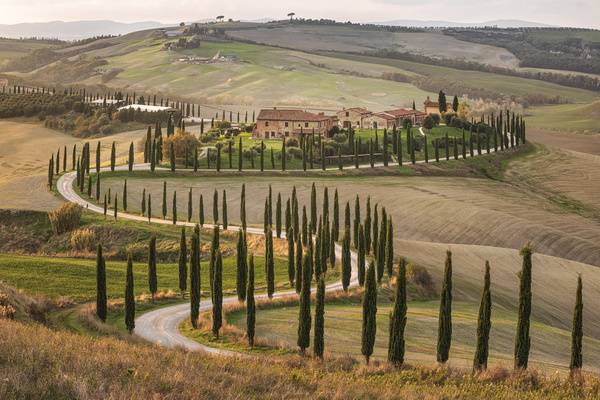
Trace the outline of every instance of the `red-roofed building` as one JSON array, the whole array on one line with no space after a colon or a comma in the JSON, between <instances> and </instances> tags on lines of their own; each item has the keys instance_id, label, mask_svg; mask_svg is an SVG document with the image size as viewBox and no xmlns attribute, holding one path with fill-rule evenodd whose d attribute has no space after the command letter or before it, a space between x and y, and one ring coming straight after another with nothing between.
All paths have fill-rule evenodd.
<instances>
[{"instance_id":1,"label":"red-roofed building","mask_svg":"<svg viewBox=\"0 0 600 400\"><path fill-rule=\"evenodd\" d=\"M395 126L397 126L397 120L395 116L387 112L376 112L365 118L363 128L384 129L391 129Z\"/></svg>"},{"instance_id":2,"label":"red-roofed building","mask_svg":"<svg viewBox=\"0 0 600 400\"><path fill-rule=\"evenodd\" d=\"M427 115L426 113L416 110L400 108L396 109L385 111L385 113L392 115L396 118L396 126L398 127L402 126L405 119L409 119L413 125L420 125L424 119Z\"/></svg>"},{"instance_id":3,"label":"red-roofed building","mask_svg":"<svg viewBox=\"0 0 600 400\"><path fill-rule=\"evenodd\" d=\"M337 125L337 117L333 116L328 116L323 113L313 113L301 110L291 109L282 109L274 108L272 109L264 109L259 112L253 134L256 137L267 139L295 136L305 133L314 133L320 135L328 136L331 129Z\"/></svg>"},{"instance_id":4,"label":"red-roofed building","mask_svg":"<svg viewBox=\"0 0 600 400\"><path fill-rule=\"evenodd\" d=\"M340 126L345 129L352 128L358 128L369 127L367 126L363 126L365 122L365 119L371 116L372 112L365 108L361 107L354 107L350 108L346 108L336 113Z\"/></svg>"},{"instance_id":5,"label":"red-roofed building","mask_svg":"<svg viewBox=\"0 0 600 400\"><path fill-rule=\"evenodd\" d=\"M441 115L439 107L439 103L430 100L429 95L424 103L424 110L427 115L432 114L436 114Z\"/></svg>"}]
</instances>

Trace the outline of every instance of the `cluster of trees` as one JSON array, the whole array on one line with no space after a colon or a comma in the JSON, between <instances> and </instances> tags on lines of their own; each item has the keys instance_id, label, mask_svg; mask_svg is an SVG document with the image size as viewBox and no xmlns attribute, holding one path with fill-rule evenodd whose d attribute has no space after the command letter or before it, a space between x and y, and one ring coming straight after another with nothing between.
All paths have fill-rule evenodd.
<instances>
[{"instance_id":1,"label":"cluster of trees","mask_svg":"<svg viewBox=\"0 0 600 400\"><path fill-rule=\"evenodd\" d=\"M38 93L25 93L24 91L15 93L0 93L0 118L8 118L24 116L29 117L39 116L43 118L47 115L59 115L71 111L82 113L89 111L89 107L85 104L80 96L75 96L66 94Z\"/></svg>"},{"instance_id":2,"label":"cluster of trees","mask_svg":"<svg viewBox=\"0 0 600 400\"><path fill-rule=\"evenodd\" d=\"M378 287L386 275L389 282L395 282L395 294L389 327L388 361L395 366L403 365L405 355L405 330L407 318L407 294L406 259L395 258L393 244L393 225L384 208L376 204L372 212L370 196L366 199L365 216L361 218L360 198L356 195L354 218L351 222L350 203L346 201L342 226L337 188L333 198L333 208L329 204L328 188L324 188L320 215L318 210L316 189L314 183L311 189L309 210L303 205L301 215L295 186L287 200L284 213L281 193L277 193L273 218L273 195L270 187L265 202L264 220L266 285L268 298L272 298L275 291L273 252L273 231L278 238L283 237L288 240L288 280L299 296L297 345L301 353L305 353L311 342L311 330L313 334L313 350L315 357L322 358L324 353L325 285L327 271L336 264L335 244L341 240L341 279L343 289L347 291L351 284L351 243L356 251L357 282L364 290L362 300L361 352L368 364L372 355L376 338L377 300ZM246 302L248 345L254 346L256 307L254 295L254 255L248 254L245 203L245 184L241 190L240 215L237 249L236 289L239 302ZM522 266L520 275L518 312L514 352L514 369L526 369L529 361L530 347L530 322L532 302L532 250L528 245L521 250ZM191 240L187 241L185 227L181 230L179 265L179 288L183 297L189 288L192 325L197 328L200 306L200 229L202 218L194 228ZM218 195L215 189L213 209L214 222L209 257L209 274L212 306L212 334L218 338L223 319L223 256L220 247L220 228L218 212ZM452 302L453 298L452 253L447 251L440 295L436 359L441 363L448 362L452 341ZM477 325L473 369L479 371L486 369L488 362L492 307L490 265L486 261ZM576 295L571 342L571 370L576 371L582 368L582 280L579 276ZM97 315L102 320L106 320L106 275L102 248L98 245L97 260ZM125 312L126 324L130 332L134 329L135 301L133 296L132 259L129 255L127 268ZM158 289L156 266L156 237L151 237L148 248L148 287L153 299ZM228 229L226 195L223 190L222 229ZM314 280L317 288L314 318L311 312L311 286Z\"/></svg>"}]
</instances>

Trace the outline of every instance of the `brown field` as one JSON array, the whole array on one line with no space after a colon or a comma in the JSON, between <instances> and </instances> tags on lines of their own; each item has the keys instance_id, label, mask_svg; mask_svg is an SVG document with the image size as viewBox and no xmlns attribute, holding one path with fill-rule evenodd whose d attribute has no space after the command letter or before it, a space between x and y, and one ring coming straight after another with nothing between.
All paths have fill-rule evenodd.
<instances>
[{"instance_id":1,"label":"brown field","mask_svg":"<svg viewBox=\"0 0 600 400\"><path fill-rule=\"evenodd\" d=\"M318 25L285 25L274 27L236 30L227 30L230 36L255 42L307 51L326 51L333 50L341 52L361 52L385 49L420 54L432 57L439 57L450 58L481 62L510 68L518 66L518 59L507 50L497 47L466 42L439 33L429 32L391 32L364 30L354 27Z\"/></svg>"},{"instance_id":2,"label":"brown field","mask_svg":"<svg viewBox=\"0 0 600 400\"><path fill-rule=\"evenodd\" d=\"M85 141L57 131L48 129L36 122L5 120L0 120L0 184L0 207L7 209L26 209L47 211L59 205L62 201L51 193L46 186L48 161L52 153L60 148L62 158L62 149L66 144L68 156L68 166L70 166L72 145L77 144L80 149L81 144ZM132 140L137 140L144 132L128 132L102 138L104 154L108 159L110 148L110 143L114 140L118 143L128 143ZM126 145L118 146L120 160L128 149ZM89 139L93 150L97 139Z\"/></svg>"},{"instance_id":3,"label":"brown field","mask_svg":"<svg viewBox=\"0 0 600 400\"><path fill-rule=\"evenodd\" d=\"M540 143L550 147L565 149L588 154L600 155L600 134L580 134L568 132L558 132L540 129L529 129L527 135L528 135L528 139L536 143Z\"/></svg>"}]
</instances>

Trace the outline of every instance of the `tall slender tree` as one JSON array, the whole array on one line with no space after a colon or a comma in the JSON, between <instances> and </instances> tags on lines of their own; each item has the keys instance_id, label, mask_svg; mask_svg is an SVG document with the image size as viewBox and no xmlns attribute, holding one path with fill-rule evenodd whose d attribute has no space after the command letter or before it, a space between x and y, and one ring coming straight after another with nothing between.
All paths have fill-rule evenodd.
<instances>
[{"instance_id":1,"label":"tall slender tree","mask_svg":"<svg viewBox=\"0 0 600 400\"><path fill-rule=\"evenodd\" d=\"M266 265L267 291L268 298L272 298L275 291L274 259L273 248L273 237L271 228L269 227L267 230L265 241L266 243Z\"/></svg>"},{"instance_id":2,"label":"tall slender tree","mask_svg":"<svg viewBox=\"0 0 600 400\"><path fill-rule=\"evenodd\" d=\"M477 329L477 334L476 351L474 357L473 368L475 371L479 371L487 369L488 356L489 352L489 334L491 326L491 309L490 274L490 268L489 261L486 261L485 266L484 285L482 293L478 316Z\"/></svg>"},{"instance_id":3,"label":"tall slender tree","mask_svg":"<svg viewBox=\"0 0 600 400\"><path fill-rule=\"evenodd\" d=\"M201 285L200 276L200 230L198 225L196 225L192 236L191 243L190 266L190 294L191 320L192 326L196 329L199 315L201 290L200 289Z\"/></svg>"},{"instance_id":4,"label":"tall slender tree","mask_svg":"<svg viewBox=\"0 0 600 400\"><path fill-rule=\"evenodd\" d=\"M324 277L322 274L318 279L317 286L314 329L314 355L323 360L324 348L324 318L325 296L325 284Z\"/></svg>"},{"instance_id":5,"label":"tall slender tree","mask_svg":"<svg viewBox=\"0 0 600 400\"><path fill-rule=\"evenodd\" d=\"M354 242L354 247L357 248L359 247L359 226L361 225L360 218L360 202L359 197L360 196L356 195L355 202L354 220L353 224ZM364 231L363 233L363 237L362 241L364 242Z\"/></svg>"},{"instance_id":6,"label":"tall slender tree","mask_svg":"<svg viewBox=\"0 0 600 400\"><path fill-rule=\"evenodd\" d=\"M303 274L302 281L302 287L300 295L299 310L299 319L297 344L302 354L304 354L310 343L311 315L311 306L310 302L311 282L312 260L312 255L309 250L308 254L305 255L302 264L302 270Z\"/></svg>"},{"instance_id":7,"label":"tall slender tree","mask_svg":"<svg viewBox=\"0 0 600 400\"><path fill-rule=\"evenodd\" d=\"M361 346L361 352L364 357L367 364L369 364L369 361L372 354L375 341L376 333L377 294L377 286L375 274L375 266L373 262L371 262L367 271L365 286L362 302L362 323Z\"/></svg>"},{"instance_id":8,"label":"tall slender tree","mask_svg":"<svg viewBox=\"0 0 600 400\"><path fill-rule=\"evenodd\" d=\"M246 311L247 319L246 317L248 345L252 348L254 345L255 328L256 316L256 311L254 293L254 257L252 253L248 260L248 281L246 293Z\"/></svg>"},{"instance_id":9,"label":"tall slender tree","mask_svg":"<svg viewBox=\"0 0 600 400\"><path fill-rule=\"evenodd\" d=\"M228 219L227 200L227 196L225 188L223 191L222 198L222 221L223 229L227 231L228 225Z\"/></svg>"},{"instance_id":10,"label":"tall slender tree","mask_svg":"<svg viewBox=\"0 0 600 400\"><path fill-rule=\"evenodd\" d=\"M215 188L213 195L213 220L215 225L218 224L219 219L218 204L218 193L216 189Z\"/></svg>"},{"instance_id":11,"label":"tall slender tree","mask_svg":"<svg viewBox=\"0 0 600 400\"><path fill-rule=\"evenodd\" d=\"M342 286L344 291L348 291L349 286L351 277L351 263L350 240L350 234L349 229L344 230L344 235L342 243Z\"/></svg>"},{"instance_id":12,"label":"tall slender tree","mask_svg":"<svg viewBox=\"0 0 600 400\"><path fill-rule=\"evenodd\" d=\"M336 187L334 194L333 215L332 233L332 237L331 238L333 242L337 242L339 239L339 231L340 227L339 220L339 200L338 191Z\"/></svg>"},{"instance_id":13,"label":"tall slender tree","mask_svg":"<svg viewBox=\"0 0 600 400\"><path fill-rule=\"evenodd\" d=\"M295 234L293 228L291 232L286 232L286 237L288 245L288 279L291 287L295 286L294 285L295 271L295 253L294 240Z\"/></svg>"},{"instance_id":14,"label":"tall slender tree","mask_svg":"<svg viewBox=\"0 0 600 400\"><path fill-rule=\"evenodd\" d=\"M296 243L295 260L295 277L294 284L296 293L300 293L302 285L302 276L303 272L302 271L303 249L302 243L304 242L300 236Z\"/></svg>"},{"instance_id":15,"label":"tall slender tree","mask_svg":"<svg viewBox=\"0 0 600 400\"><path fill-rule=\"evenodd\" d=\"M172 221L173 225L176 225L177 221L177 192L175 191L173 192L172 211Z\"/></svg>"},{"instance_id":16,"label":"tall slender tree","mask_svg":"<svg viewBox=\"0 0 600 400\"><path fill-rule=\"evenodd\" d=\"M113 171L115 170L116 158L116 145L114 141L113 140L111 148L110 163L110 167L111 171Z\"/></svg>"},{"instance_id":17,"label":"tall slender tree","mask_svg":"<svg viewBox=\"0 0 600 400\"><path fill-rule=\"evenodd\" d=\"M247 267L246 263L247 257L246 250L246 237L244 229L240 229L238 233L237 251L236 253L237 257L236 282L236 288L237 296L239 301L244 301L246 297L246 287Z\"/></svg>"},{"instance_id":18,"label":"tall slender tree","mask_svg":"<svg viewBox=\"0 0 600 400\"><path fill-rule=\"evenodd\" d=\"M395 300L393 310L390 314L389 339L388 350L388 361L396 366L400 366L404 363L405 347L405 342L404 335L407 317L406 318L407 310L406 273L406 262L404 258L401 258L398 271L396 282Z\"/></svg>"},{"instance_id":19,"label":"tall slender tree","mask_svg":"<svg viewBox=\"0 0 600 400\"><path fill-rule=\"evenodd\" d=\"M157 291L157 271L156 266L157 262L156 257L156 237L152 236L149 243L148 266L148 279L149 289L152 299L153 304Z\"/></svg>"},{"instance_id":20,"label":"tall slender tree","mask_svg":"<svg viewBox=\"0 0 600 400\"><path fill-rule=\"evenodd\" d=\"M438 329L437 356L437 362L444 363L448 360L451 343L452 331L451 311L452 307L452 253L448 250L446 253L446 259L441 294Z\"/></svg>"},{"instance_id":21,"label":"tall slender tree","mask_svg":"<svg viewBox=\"0 0 600 400\"><path fill-rule=\"evenodd\" d=\"M125 299L125 323L127 330L131 335L135 327L135 303L134 288L133 265L132 257L131 253L128 253L127 262L126 278Z\"/></svg>"},{"instance_id":22,"label":"tall slender tree","mask_svg":"<svg viewBox=\"0 0 600 400\"><path fill-rule=\"evenodd\" d=\"M223 299L222 276L222 254L220 250L217 253L216 263L214 272L213 283L213 289L214 293L213 296L212 319L212 332L215 337L219 339L219 332L222 325L222 311Z\"/></svg>"},{"instance_id":23,"label":"tall slender tree","mask_svg":"<svg viewBox=\"0 0 600 400\"><path fill-rule=\"evenodd\" d=\"M387 273L389 278L391 279L393 272L394 249L393 244L393 229L391 217L386 225L387 227L386 241L385 250L385 264Z\"/></svg>"},{"instance_id":24,"label":"tall slender tree","mask_svg":"<svg viewBox=\"0 0 600 400\"><path fill-rule=\"evenodd\" d=\"M204 225L205 220L204 215L204 211L203 196L201 193L199 200L199 223L201 227Z\"/></svg>"},{"instance_id":25,"label":"tall slender tree","mask_svg":"<svg viewBox=\"0 0 600 400\"><path fill-rule=\"evenodd\" d=\"M281 238L282 224L282 212L281 195L282 194L278 193L276 202L275 219L275 224L276 234L277 238Z\"/></svg>"},{"instance_id":26,"label":"tall slender tree","mask_svg":"<svg viewBox=\"0 0 600 400\"><path fill-rule=\"evenodd\" d=\"M162 203L162 215L163 219L166 219L167 211L167 184L165 180L163 183Z\"/></svg>"},{"instance_id":27,"label":"tall slender tree","mask_svg":"<svg viewBox=\"0 0 600 400\"><path fill-rule=\"evenodd\" d=\"M358 243L359 241L358 248L358 264L357 268L358 272L358 281L360 286L364 286L365 280L365 272L366 252L364 228L362 224L359 226Z\"/></svg>"},{"instance_id":28,"label":"tall slender tree","mask_svg":"<svg viewBox=\"0 0 600 400\"><path fill-rule=\"evenodd\" d=\"M129 172L131 172L133 171L134 159L134 146L132 141L130 144L129 150L128 161L128 168Z\"/></svg>"},{"instance_id":29,"label":"tall slender tree","mask_svg":"<svg viewBox=\"0 0 600 400\"><path fill-rule=\"evenodd\" d=\"M514 365L515 369L526 369L528 365L530 346L530 322L532 293L531 289L532 269L532 251L528 244L521 250L522 262L522 268L520 276L519 302L517 327L515 343L514 360Z\"/></svg>"},{"instance_id":30,"label":"tall slender tree","mask_svg":"<svg viewBox=\"0 0 600 400\"><path fill-rule=\"evenodd\" d=\"M241 196L240 201L240 216L242 228L245 232L247 228L246 213L246 200L245 202L246 197L245 192L245 184L242 184Z\"/></svg>"},{"instance_id":31,"label":"tall slender tree","mask_svg":"<svg viewBox=\"0 0 600 400\"><path fill-rule=\"evenodd\" d=\"M96 266L96 282L97 286L96 307L96 315L102 322L106 322L107 310L107 304L106 281L106 271L105 262L102 251L102 247L99 243L97 247Z\"/></svg>"},{"instance_id":32,"label":"tall slender tree","mask_svg":"<svg viewBox=\"0 0 600 400\"><path fill-rule=\"evenodd\" d=\"M182 299L185 297L185 292L187 289L187 245L185 228L183 227L181 231L180 242L180 246L178 263L179 271L179 287Z\"/></svg>"},{"instance_id":33,"label":"tall slender tree","mask_svg":"<svg viewBox=\"0 0 600 400\"><path fill-rule=\"evenodd\" d=\"M316 189L315 184L313 181L311 190L310 211L310 226L312 234L316 234L317 222L317 214L316 193Z\"/></svg>"},{"instance_id":34,"label":"tall slender tree","mask_svg":"<svg viewBox=\"0 0 600 400\"><path fill-rule=\"evenodd\" d=\"M574 306L573 324L571 340L571 350L570 369L572 373L581 369L583 364L582 351L583 329L583 308L582 285L582 280L581 276L578 276L578 281L577 285L575 307Z\"/></svg>"}]
</instances>

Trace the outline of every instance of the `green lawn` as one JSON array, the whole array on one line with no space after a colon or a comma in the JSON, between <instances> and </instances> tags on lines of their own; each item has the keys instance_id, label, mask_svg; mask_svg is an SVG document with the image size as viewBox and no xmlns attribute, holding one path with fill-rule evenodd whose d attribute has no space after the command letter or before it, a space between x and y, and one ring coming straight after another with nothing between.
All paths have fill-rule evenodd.
<instances>
[{"instance_id":1,"label":"green lawn","mask_svg":"<svg viewBox=\"0 0 600 400\"><path fill-rule=\"evenodd\" d=\"M95 299L96 287L96 279L95 260L69 258L21 256L1 254L0 259L0 279L7 283L32 295L42 295L51 298L67 297L78 302L89 301ZM107 294L109 298L123 298L124 294L125 282L126 262L106 261ZM159 291L173 290L178 292L178 264L158 264L157 268L158 286ZM236 266L235 256L223 259L223 287L226 292L231 292L235 289ZM148 293L147 263L134 263L134 283L136 295ZM287 259L275 258L275 275L278 286L284 288L290 286L287 282ZM255 273L257 290L263 290L266 284L265 279L264 258L257 256ZM203 260L201 264L201 287L204 292L209 292L208 270L209 260Z\"/></svg>"},{"instance_id":2,"label":"green lawn","mask_svg":"<svg viewBox=\"0 0 600 400\"><path fill-rule=\"evenodd\" d=\"M550 105L534 107L527 110L526 122L532 127L561 131L585 133L600 133L600 101L596 101L586 105L578 104Z\"/></svg>"}]
</instances>

